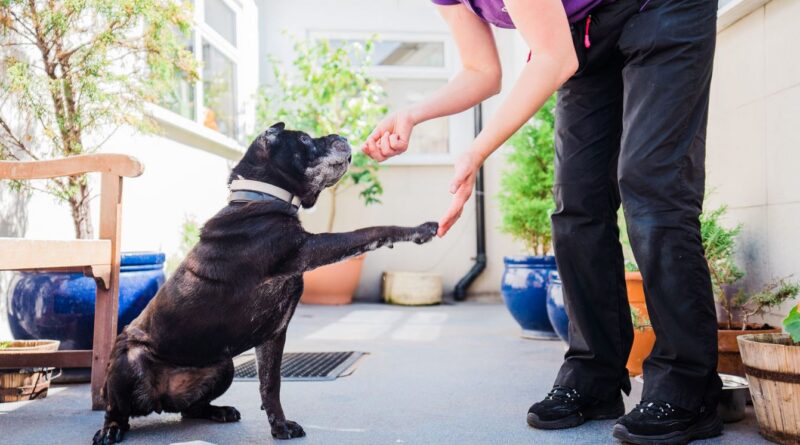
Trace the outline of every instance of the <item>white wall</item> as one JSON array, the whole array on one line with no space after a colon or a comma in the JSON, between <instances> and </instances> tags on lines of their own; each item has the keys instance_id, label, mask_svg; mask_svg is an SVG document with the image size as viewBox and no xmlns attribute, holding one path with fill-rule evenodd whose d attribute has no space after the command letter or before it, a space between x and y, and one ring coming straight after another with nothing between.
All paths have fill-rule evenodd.
<instances>
[{"instance_id":1,"label":"white wall","mask_svg":"<svg viewBox=\"0 0 800 445\"><path fill-rule=\"evenodd\" d=\"M724 203L729 206L729 224L743 223L743 231L738 241L738 261L747 273L746 284L751 289L756 289L771 279L790 276L800 281L800 176L797 171L800 166L800 134L797 130L800 119L800 62L795 42L800 41L800 3L796 0L772 0L720 32L718 38L708 131L707 184L714 191L706 205L713 206ZM776 324L787 313L790 303L766 318Z\"/></svg>"}]
</instances>

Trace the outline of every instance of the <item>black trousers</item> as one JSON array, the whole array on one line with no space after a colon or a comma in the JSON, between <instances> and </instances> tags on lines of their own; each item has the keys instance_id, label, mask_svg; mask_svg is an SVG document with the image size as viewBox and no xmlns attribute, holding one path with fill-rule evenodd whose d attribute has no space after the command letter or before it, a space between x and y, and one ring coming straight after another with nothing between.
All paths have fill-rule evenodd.
<instances>
[{"instance_id":1,"label":"black trousers","mask_svg":"<svg viewBox=\"0 0 800 445\"><path fill-rule=\"evenodd\" d=\"M715 371L717 363L717 325L710 278L701 242L699 218L704 196L705 137L716 32L717 0L620 0L600 7L591 15L588 49L585 40L586 21L573 25L573 36L580 63L579 71L559 89L556 116L556 167L554 193L557 208L552 216L554 248L570 321L569 348L555 384L568 386L598 398L609 399L630 388L625 365L632 344L633 332L624 279L624 266L616 214L622 202L631 246L643 277L648 311L658 340L644 367L645 383L643 399L664 401L691 410L716 402L722 385Z\"/></svg>"}]
</instances>

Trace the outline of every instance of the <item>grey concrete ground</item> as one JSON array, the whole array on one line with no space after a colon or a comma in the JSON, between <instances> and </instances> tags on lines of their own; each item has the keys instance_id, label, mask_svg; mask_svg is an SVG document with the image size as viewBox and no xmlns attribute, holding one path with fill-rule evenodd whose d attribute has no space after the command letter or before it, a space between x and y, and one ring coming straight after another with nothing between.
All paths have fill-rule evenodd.
<instances>
[{"instance_id":1,"label":"grey concrete ground","mask_svg":"<svg viewBox=\"0 0 800 445\"><path fill-rule=\"evenodd\" d=\"M591 422L575 429L562 431L537 431L525 425L526 408L549 390L564 351L562 342L521 340L518 329L501 304L461 304L454 306L403 308L378 305L355 305L344 307L300 307L290 328L287 351L323 351L352 350L368 352L351 375L331 382L285 382L281 397L288 417L304 426L308 437L288 442L296 445L317 444L460 444L610 444L613 421ZM88 385L57 386L45 400L11 404L0 404L0 444L51 445L87 444L102 421L102 413L89 411ZM216 424L199 421L184 421L174 413L134 419L125 443L129 445L149 445L181 443L227 445L272 443L265 415L261 410L256 382L236 382L218 402L235 406L242 412L242 421L234 424ZM768 443L759 438L752 410L744 422L728 426L724 435L704 444L749 444Z\"/></svg>"}]
</instances>

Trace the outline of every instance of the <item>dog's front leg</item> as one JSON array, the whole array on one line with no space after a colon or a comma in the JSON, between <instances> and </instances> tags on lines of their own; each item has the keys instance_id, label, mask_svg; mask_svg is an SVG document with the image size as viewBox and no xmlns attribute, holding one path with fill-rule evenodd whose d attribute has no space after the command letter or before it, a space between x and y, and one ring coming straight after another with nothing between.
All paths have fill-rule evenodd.
<instances>
[{"instance_id":1,"label":"dog's front leg","mask_svg":"<svg viewBox=\"0 0 800 445\"><path fill-rule=\"evenodd\" d=\"M414 242L420 245L429 241L436 235L438 223L429 222L415 227L382 226L366 228L344 233L328 233L309 235L301 247L291 266L294 272L302 272L314 269L321 266L337 262L353 256L357 256L384 246L391 246L398 242Z\"/></svg>"},{"instance_id":2,"label":"dog's front leg","mask_svg":"<svg viewBox=\"0 0 800 445\"><path fill-rule=\"evenodd\" d=\"M303 428L295 422L286 419L280 401L280 394L281 378L280 371L283 351L286 338L286 327L275 339L266 342L256 348L257 366L260 385L260 393L262 401L262 407L266 412L270 424L272 437L279 439L289 439L306 436Z\"/></svg>"}]
</instances>

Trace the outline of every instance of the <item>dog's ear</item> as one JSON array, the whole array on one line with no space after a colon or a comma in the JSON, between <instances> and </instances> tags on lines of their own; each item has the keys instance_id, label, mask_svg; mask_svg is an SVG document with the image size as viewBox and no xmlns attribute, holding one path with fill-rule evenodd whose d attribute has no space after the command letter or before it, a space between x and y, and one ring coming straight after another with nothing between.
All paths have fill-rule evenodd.
<instances>
[{"instance_id":1,"label":"dog's ear","mask_svg":"<svg viewBox=\"0 0 800 445\"><path fill-rule=\"evenodd\" d=\"M276 142L278 134L285 129L285 124L282 122L278 122L266 129L265 136L267 144L272 144Z\"/></svg>"}]
</instances>

